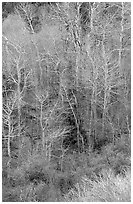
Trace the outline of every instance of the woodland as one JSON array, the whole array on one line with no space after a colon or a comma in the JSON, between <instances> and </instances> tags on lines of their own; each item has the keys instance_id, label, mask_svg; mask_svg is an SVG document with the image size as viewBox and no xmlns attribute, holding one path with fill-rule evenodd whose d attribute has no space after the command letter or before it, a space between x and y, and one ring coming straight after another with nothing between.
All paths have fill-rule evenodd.
<instances>
[{"instance_id":1,"label":"woodland","mask_svg":"<svg viewBox=\"0 0 133 204\"><path fill-rule=\"evenodd\" d=\"M2 5L2 202L131 202L131 2L84 2L3 2Z\"/></svg>"}]
</instances>

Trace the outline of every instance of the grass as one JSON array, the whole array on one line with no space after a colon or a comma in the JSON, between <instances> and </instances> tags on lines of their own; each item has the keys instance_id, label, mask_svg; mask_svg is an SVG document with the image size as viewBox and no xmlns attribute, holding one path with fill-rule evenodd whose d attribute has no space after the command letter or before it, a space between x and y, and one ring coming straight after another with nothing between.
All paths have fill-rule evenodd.
<instances>
[{"instance_id":1,"label":"grass","mask_svg":"<svg viewBox=\"0 0 133 204\"><path fill-rule=\"evenodd\" d=\"M107 171L109 172L105 171L101 172L101 174L99 178L96 179L98 180L92 181L86 177L83 177L81 183L76 185L76 189L75 190L71 190L67 196L65 197L65 201L68 202L130 202L131 200L131 176L130 171L126 172L124 177L119 175L115 176L113 171L111 170Z\"/></svg>"},{"instance_id":2,"label":"grass","mask_svg":"<svg viewBox=\"0 0 133 204\"><path fill-rule=\"evenodd\" d=\"M84 152L80 154L67 152L66 153L63 158L58 158L54 157L50 160L46 158L46 152L41 150L37 148L30 154L30 152L27 156L21 155L21 159L18 157L19 163L16 160L17 166L12 164L10 169L6 168L6 163L3 167L3 196L3 202L63 202L109 202L127 202L131 200L131 187L130 164L131 163L129 153L131 148L127 148L126 142L122 143L118 141L115 146L110 144L102 149L101 153L93 152Z\"/></svg>"}]
</instances>

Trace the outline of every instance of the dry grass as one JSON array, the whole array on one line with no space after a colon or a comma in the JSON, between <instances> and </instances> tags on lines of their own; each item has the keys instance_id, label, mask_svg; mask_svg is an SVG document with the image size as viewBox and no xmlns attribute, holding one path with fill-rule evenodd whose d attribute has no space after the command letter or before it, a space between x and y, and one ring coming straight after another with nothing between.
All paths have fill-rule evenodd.
<instances>
[{"instance_id":1,"label":"dry grass","mask_svg":"<svg viewBox=\"0 0 133 204\"><path fill-rule=\"evenodd\" d=\"M115 177L114 173L110 170L107 172L108 171L104 171L100 174L102 175L95 181L92 181L85 177L82 178L82 183L77 185L75 190L71 190L67 196L65 197L65 201L70 202L130 202L131 200L131 176L130 171L126 172L126 175L124 176L120 176L120 175Z\"/></svg>"}]
</instances>

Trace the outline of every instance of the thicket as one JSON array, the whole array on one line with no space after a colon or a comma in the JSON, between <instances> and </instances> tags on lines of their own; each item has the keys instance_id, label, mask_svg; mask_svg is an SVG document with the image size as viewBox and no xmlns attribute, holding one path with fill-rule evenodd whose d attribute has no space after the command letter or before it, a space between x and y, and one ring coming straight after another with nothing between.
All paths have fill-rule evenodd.
<instances>
[{"instance_id":1,"label":"thicket","mask_svg":"<svg viewBox=\"0 0 133 204\"><path fill-rule=\"evenodd\" d=\"M3 112L2 137L2 141L3 197L3 201L20 201L24 202L33 201L58 201L93 201L95 192L100 192L101 187L97 183L101 177L101 172L110 170L113 171L112 182L116 189L120 186L115 184L121 178L123 182L127 182L127 189L124 189L125 193L125 197L119 200L130 201L130 179L126 175L130 170L131 110L131 14L131 6L129 2L109 3L96 2L72 3L6 3L2 5L3 24L2 29L2 108ZM87 189L89 189L88 183L92 182L93 195L85 192L80 188L82 195L77 197L77 185L80 185L87 176ZM75 197L69 198L72 191ZM117 201L117 193L113 201ZM110 200L100 198L100 201ZM124 195L122 189L120 196Z\"/></svg>"}]
</instances>

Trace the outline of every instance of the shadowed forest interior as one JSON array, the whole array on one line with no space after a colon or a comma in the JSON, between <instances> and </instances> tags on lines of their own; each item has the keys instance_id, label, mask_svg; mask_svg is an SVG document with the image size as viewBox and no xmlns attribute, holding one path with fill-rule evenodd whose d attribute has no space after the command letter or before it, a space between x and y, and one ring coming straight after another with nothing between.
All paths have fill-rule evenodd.
<instances>
[{"instance_id":1,"label":"shadowed forest interior","mask_svg":"<svg viewBox=\"0 0 133 204\"><path fill-rule=\"evenodd\" d=\"M2 128L2 202L91 202L95 201L102 202L127 202L131 201L131 108L131 2L60 2L2 2L2 9Z\"/></svg>"}]
</instances>

